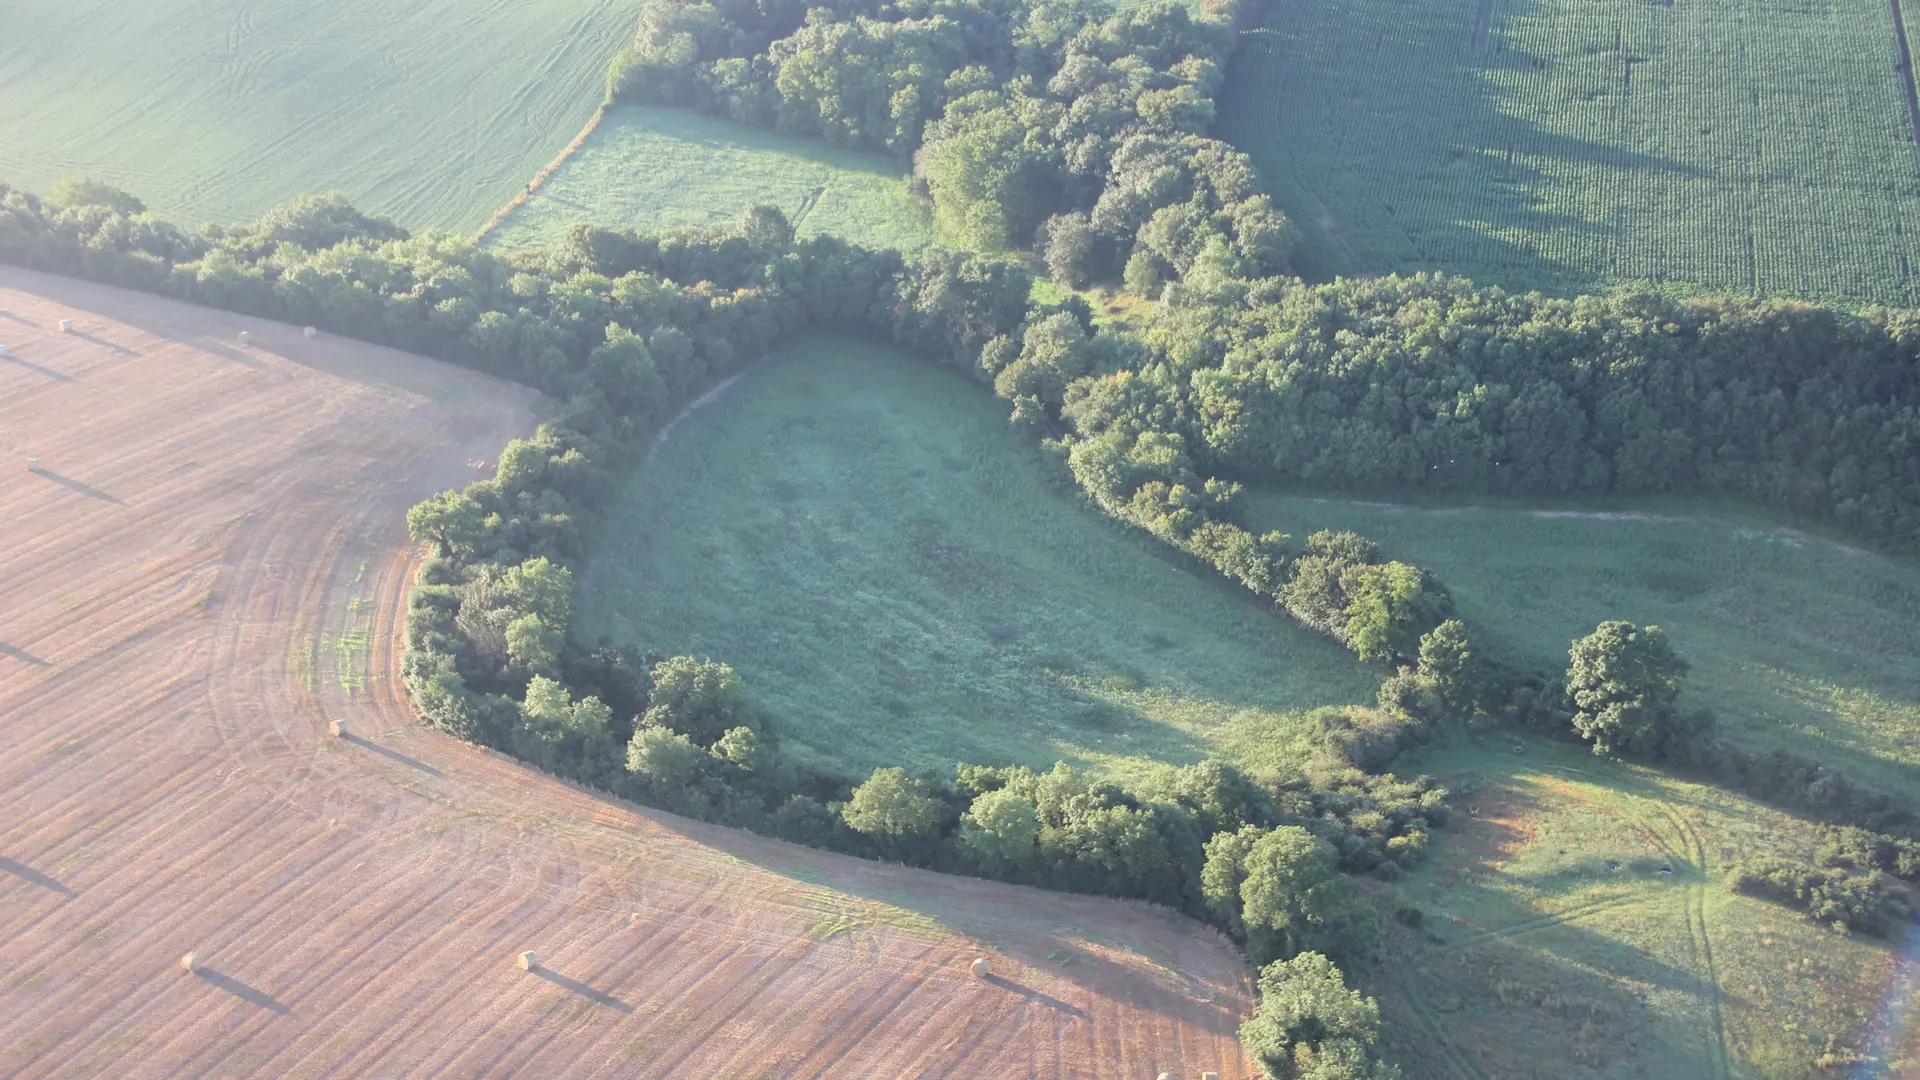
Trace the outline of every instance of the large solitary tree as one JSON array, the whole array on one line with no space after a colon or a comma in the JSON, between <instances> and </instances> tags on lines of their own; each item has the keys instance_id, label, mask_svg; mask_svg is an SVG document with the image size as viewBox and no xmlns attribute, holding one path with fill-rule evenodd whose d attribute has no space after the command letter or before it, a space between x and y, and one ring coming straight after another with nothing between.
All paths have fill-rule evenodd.
<instances>
[{"instance_id":1,"label":"large solitary tree","mask_svg":"<svg viewBox=\"0 0 1920 1080\"><path fill-rule=\"evenodd\" d=\"M1594 753L1605 755L1645 755L1658 753L1680 728L1674 706L1689 666L1675 651L1663 631L1657 626L1639 626L1627 621L1617 620L1601 623L1593 633L1572 643L1566 686L1576 710L1572 723L1576 731L1593 745Z\"/></svg>"}]
</instances>

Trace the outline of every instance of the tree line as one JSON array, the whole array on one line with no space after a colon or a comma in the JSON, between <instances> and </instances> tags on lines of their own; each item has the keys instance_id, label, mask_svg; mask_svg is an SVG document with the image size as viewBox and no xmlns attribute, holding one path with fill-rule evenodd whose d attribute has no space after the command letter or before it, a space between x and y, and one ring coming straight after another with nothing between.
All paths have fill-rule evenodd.
<instances>
[{"instance_id":1,"label":"tree line","mask_svg":"<svg viewBox=\"0 0 1920 1080\"><path fill-rule=\"evenodd\" d=\"M1215 244L1246 273L1259 277L1285 271L1296 230L1260 190L1249 158L1206 134L1214 118L1213 98L1233 48L1243 0L1210 0L1197 11L1166 1L1123 9L1087 0L834 0L829 3L647 0L631 41L613 62L608 82L610 98L691 107L747 124L820 137L831 144L907 156L945 234L980 252L1030 247L1043 254L1056 279L1075 288L1096 280L1120 280L1147 297L1186 273L1201 251Z\"/></svg>"},{"instance_id":2,"label":"tree line","mask_svg":"<svg viewBox=\"0 0 1920 1080\"><path fill-rule=\"evenodd\" d=\"M797 768L779 752L779 731L724 663L578 640L572 631L573 568L582 556L583 525L657 427L706 388L807 326L877 336L990 381L982 355L1020 357L1025 328L1062 312L1030 305L1031 275L1006 262L956 252L875 253L823 238L798 243L777 211L753 207L731 231L688 230L656 236L579 227L553 252L495 254L443 233L414 237L335 198L304 199L243 228L184 231L146 212L136 199L97 185L74 184L41 198L0 187L0 258L411 349L534 385L560 404L558 418L502 449L493 477L427 499L408 513L411 534L432 545L408 604L405 680L424 717L453 736L497 747L550 771L663 808L834 850L1062 889L1152 900L1218 923L1245 939L1257 959L1280 965L1305 954L1323 958L1313 988L1341 978L1326 956L1349 962L1370 955L1378 919L1346 874L1394 875L1422 855L1429 830L1445 819L1445 792L1428 782L1366 772L1355 760L1423 734L1427 720L1410 716L1364 725L1338 710L1322 711L1317 761L1296 775L1252 779L1220 761L1186 767L1152 790L1129 790L1068 767L960 766L950 778L882 768L863 778ZM1273 1061L1371 1062L1367 1028L1324 1040L1311 1025L1296 1037L1268 1024ZM1085 305L1066 307L1085 328Z\"/></svg>"},{"instance_id":3,"label":"tree line","mask_svg":"<svg viewBox=\"0 0 1920 1080\"><path fill-rule=\"evenodd\" d=\"M414 237L335 198L301 200L241 229L179 230L112 189L76 183L41 198L0 187L0 258L332 330L441 357L536 386L562 405L558 419L504 449L493 478L426 500L408 516L414 535L434 544L409 607L408 683L423 714L449 732L654 805L837 850L1053 887L1152 899L1223 925L1269 966L1308 957L1364 958L1375 922L1338 873L1397 874L1445 816L1443 791L1383 774L1398 750L1451 717L1485 712L1586 739L1599 750L1700 767L1773 801L1869 829L1878 873L1912 872L1894 836L1914 821L1902 804L1786 754L1751 756L1714 741L1708 717L1676 708L1683 665L1656 629L1607 623L1573 649L1566 673L1516 671L1477 651L1440 582L1351 533L1253 534L1235 512L1240 480L1363 481L1339 472L1291 475L1259 451L1301 425L1369 421L1376 449L1468 424L1506 438L1505 413L1462 411L1455 425L1422 410L1451 384L1457 401L1489 399L1485 363L1537 396L1564 380L1614 426L1577 426L1600 461L1638 460L1602 437L1631 416L1606 389L1616 383L1658 403L1679 369L1710 372L1726 336L1741 336L1747 372L1816 382L1830 403L1905 385L1873 368L1898 358L1900 313L1843 314L1795 305L1667 301L1628 295L1561 303L1424 278L1322 287L1246 279L1214 246L1140 335L1097 330L1083 301L1034 305L1029 273L997 258L934 250L907 257L820 238L797 242L778 211L750 207L733 229L646 234L578 227L554 251L495 254L441 233ZM761 715L725 664L576 641L569 620L582 525L653 430L704 389L808 326L878 337L969 372L1009 401L1015 422L1054 442L1093 503L1201 560L1383 671L1377 709L1316 712L1316 761L1298 776L1252 780L1218 762L1189 770L1158 790L1128 791L1072 770L963 766L951 778L884 769L864 778L796 771L779 752L776 719ZM1287 1040L1267 1061L1278 1077L1364 1054L1368 1040L1279 1024L1263 1001L1259 1031ZM1431 294L1528 317L1485 320L1473 339ZM1830 369L1808 353L1835 339L1881 343ZM1881 463L1845 475L1886 475L1902 467L1898 444L1849 443ZM1540 447L1518 438L1503 450L1525 475L1538 475ZM1377 291L1402 297L1360 319L1340 306ZM1345 433L1313 444L1351 466ZM1813 895L1798 879L1765 895Z\"/></svg>"}]
</instances>

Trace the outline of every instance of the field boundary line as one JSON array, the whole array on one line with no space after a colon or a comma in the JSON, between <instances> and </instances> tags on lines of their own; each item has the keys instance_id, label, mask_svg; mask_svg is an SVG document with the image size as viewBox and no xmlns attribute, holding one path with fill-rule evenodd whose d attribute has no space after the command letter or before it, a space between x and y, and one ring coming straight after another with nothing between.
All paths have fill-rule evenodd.
<instances>
[{"instance_id":1,"label":"field boundary line","mask_svg":"<svg viewBox=\"0 0 1920 1080\"><path fill-rule=\"evenodd\" d=\"M1916 145L1920 147L1920 90L1916 89L1913 61L1900 0L1889 0L1900 61L1899 67L1906 91L1910 120Z\"/></svg>"},{"instance_id":2,"label":"field boundary line","mask_svg":"<svg viewBox=\"0 0 1920 1080\"><path fill-rule=\"evenodd\" d=\"M563 166L594 132L603 120L612 102L608 99L601 102L584 126L564 148L538 172L522 191L495 212L492 216L471 238L471 242L479 244L509 216L520 207Z\"/></svg>"}]
</instances>

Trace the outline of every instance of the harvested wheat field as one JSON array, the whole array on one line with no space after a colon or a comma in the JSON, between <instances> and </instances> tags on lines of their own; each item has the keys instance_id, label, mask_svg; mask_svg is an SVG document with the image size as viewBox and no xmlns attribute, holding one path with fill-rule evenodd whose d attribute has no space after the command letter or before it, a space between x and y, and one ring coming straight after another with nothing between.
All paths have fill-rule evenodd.
<instances>
[{"instance_id":1,"label":"harvested wheat field","mask_svg":"<svg viewBox=\"0 0 1920 1080\"><path fill-rule=\"evenodd\" d=\"M689 822L596 797L418 726L395 676L409 560L403 510L425 494L475 475L474 463L533 425L532 392L417 357L99 286L0 268L0 609L0 1074L39 1077L525 1075L895 1077L1246 1076L1234 1029L1251 1004L1245 962L1214 933L1162 911L864 863ZM986 979L966 970L981 955L992 957Z\"/></svg>"}]
</instances>

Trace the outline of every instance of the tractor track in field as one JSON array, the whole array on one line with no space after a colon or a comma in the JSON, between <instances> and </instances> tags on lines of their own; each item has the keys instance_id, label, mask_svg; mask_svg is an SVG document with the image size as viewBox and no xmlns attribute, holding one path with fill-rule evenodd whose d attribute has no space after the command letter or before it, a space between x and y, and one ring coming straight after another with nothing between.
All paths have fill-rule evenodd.
<instances>
[{"instance_id":1,"label":"tractor track in field","mask_svg":"<svg viewBox=\"0 0 1920 1080\"><path fill-rule=\"evenodd\" d=\"M1463 1080L1493 1080L1459 1046L1448 1033L1444 1024L1425 1001L1425 996L1409 976L1403 975L1400 981L1401 990L1412 1014L1426 1039L1439 1050L1439 1056L1452 1072Z\"/></svg>"},{"instance_id":2,"label":"tractor track in field","mask_svg":"<svg viewBox=\"0 0 1920 1080\"><path fill-rule=\"evenodd\" d=\"M1686 912L1692 949L1703 970L1712 1025L1705 1050L1709 1075L1720 1080L1731 1077L1732 1073L1724 1013L1722 989L1707 927L1706 892L1708 888L1706 850L1697 833L1683 815L1662 803L1656 803L1660 812L1671 823L1686 853L1686 860L1693 868L1692 880L1686 883Z\"/></svg>"},{"instance_id":3,"label":"tractor track in field","mask_svg":"<svg viewBox=\"0 0 1920 1080\"><path fill-rule=\"evenodd\" d=\"M1604 778L1593 772L1565 766L1552 765L1544 767L1549 771L1597 782L1607 781L1652 805L1673 833L1671 837L1649 826L1647 820L1635 816L1634 823L1647 831L1660 849L1674 862L1692 869L1685 886L1684 907L1692 953L1703 974L1705 1000L1712 1028L1703 1051L1708 1076L1716 1080L1731 1080L1733 1074L1724 1011L1724 997L1707 927L1706 894L1710 886L1706 848L1694 827L1680 812L1671 807L1657 789L1628 775Z\"/></svg>"}]
</instances>

